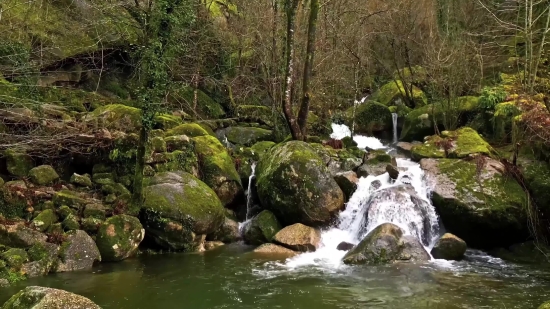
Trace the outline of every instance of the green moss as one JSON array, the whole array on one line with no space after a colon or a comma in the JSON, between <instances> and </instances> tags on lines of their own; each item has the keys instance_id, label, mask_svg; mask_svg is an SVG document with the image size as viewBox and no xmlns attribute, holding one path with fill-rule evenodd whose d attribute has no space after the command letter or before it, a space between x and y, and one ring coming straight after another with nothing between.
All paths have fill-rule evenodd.
<instances>
[{"instance_id":1,"label":"green moss","mask_svg":"<svg viewBox=\"0 0 550 309\"><path fill-rule=\"evenodd\" d=\"M369 158L366 163L370 165L376 165L382 163L391 163L392 159L392 157L388 154L383 151L374 151L370 153L369 154Z\"/></svg>"},{"instance_id":2,"label":"green moss","mask_svg":"<svg viewBox=\"0 0 550 309\"><path fill-rule=\"evenodd\" d=\"M356 107L355 114L355 132L371 134L375 132L387 130L392 128L392 116L389 108L385 105L375 102L367 102ZM353 107L346 111L346 115L349 123L353 122Z\"/></svg>"},{"instance_id":3,"label":"green moss","mask_svg":"<svg viewBox=\"0 0 550 309\"><path fill-rule=\"evenodd\" d=\"M56 206L60 207L64 205L66 205L72 208L78 209L85 205L86 204L86 200L85 199L80 197L77 193L69 190L62 190L57 192L56 192L53 197L53 201Z\"/></svg>"},{"instance_id":4,"label":"green moss","mask_svg":"<svg viewBox=\"0 0 550 309\"><path fill-rule=\"evenodd\" d=\"M539 306L538 309L550 309L550 301L546 302Z\"/></svg>"},{"instance_id":5,"label":"green moss","mask_svg":"<svg viewBox=\"0 0 550 309\"><path fill-rule=\"evenodd\" d=\"M11 148L7 150L3 154L6 160L6 164L8 172L13 175L25 177L33 167L34 163L31 157L27 154L26 154L24 150Z\"/></svg>"},{"instance_id":6,"label":"green moss","mask_svg":"<svg viewBox=\"0 0 550 309\"><path fill-rule=\"evenodd\" d=\"M168 151L167 150L167 145L164 139L160 137L154 137L149 140L149 148L154 152L160 153Z\"/></svg>"},{"instance_id":7,"label":"green moss","mask_svg":"<svg viewBox=\"0 0 550 309\"><path fill-rule=\"evenodd\" d=\"M77 216L73 214L70 214L66 216L62 223L63 230L66 231L76 230L80 229L80 225L79 220Z\"/></svg>"},{"instance_id":8,"label":"green moss","mask_svg":"<svg viewBox=\"0 0 550 309\"><path fill-rule=\"evenodd\" d=\"M229 142L239 145L250 146L258 142L265 141L273 141L273 133L271 130L267 130L259 128L249 127L228 127L225 131L226 136Z\"/></svg>"},{"instance_id":9,"label":"green moss","mask_svg":"<svg viewBox=\"0 0 550 309\"><path fill-rule=\"evenodd\" d=\"M108 219L100 226L97 234L96 243L101 254L102 261L119 261L128 257L136 253L139 244L143 238L142 228L143 228L140 222L137 218L125 215L117 215Z\"/></svg>"},{"instance_id":10,"label":"green moss","mask_svg":"<svg viewBox=\"0 0 550 309\"><path fill-rule=\"evenodd\" d=\"M266 125L274 129L276 126L280 126L285 123L285 121L281 114L276 111L273 111L272 108L266 106L250 105L240 105L236 108L235 112L237 117L239 117L239 121L246 122L254 122Z\"/></svg>"},{"instance_id":11,"label":"green moss","mask_svg":"<svg viewBox=\"0 0 550 309\"><path fill-rule=\"evenodd\" d=\"M471 154L483 154L489 156L494 156L495 152L491 146L474 130L468 127L464 127L450 133L452 137L456 138L455 147L450 153L450 157L463 158L468 156Z\"/></svg>"},{"instance_id":12,"label":"green moss","mask_svg":"<svg viewBox=\"0 0 550 309\"><path fill-rule=\"evenodd\" d=\"M384 85L373 95L372 100L380 103L386 106L394 105L400 98L403 103L408 103L405 99L405 90L402 81L398 80L396 81L391 81ZM427 99L425 94L420 89L413 85L412 93L413 105L409 107L419 107L427 105Z\"/></svg>"},{"instance_id":13,"label":"green moss","mask_svg":"<svg viewBox=\"0 0 550 309\"><path fill-rule=\"evenodd\" d=\"M25 196L21 196L16 192L23 192L27 187L23 181L9 181L0 188L0 213L4 216L8 218L23 218L26 214L25 210L28 206Z\"/></svg>"},{"instance_id":14,"label":"green moss","mask_svg":"<svg viewBox=\"0 0 550 309\"><path fill-rule=\"evenodd\" d=\"M538 208L545 214L550 214L550 165L544 162L539 161L535 161L524 164L522 171L525 178L525 183L532 195L532 197Z\"/></svg>"},{"instance_id":15,"label":"green moss","mask_svg":"<svg viewBox=\"0 0 550 309\"><path fill-rule=\"evenodd\" d=\"M206 130L198 124L196 123L185 123L167 131L166 134L167 137L174 136L182 135L186 135L189 137L205 136L210 134Z\"/></svg>"},{"instance_id":16,"label":"green moss","mask_svg":"<svg viewBox=\"0 0 550 309\"><path fill-rule=\"evenodd\" d=\"M40 243L37 243L34 245L27 251L30 261L39 261L49 256L48 252L44 244Z\"/></svg>"},{"instance_id":17,"label":"green moss","mask_svg":"<svg viewBox=\"0 0 550 309\"><path fill-rule=\"evenodd\" d=\"M251 148L251 150L255 153L261 154L266 152L274 146L275 146L275 143L270 141L263 141L261 142L255 143Z\"/></svg>"},{"instance_id":18,"label":"green moss","mask_svg":"<svg viewBox=\"0 0 550 309\"><path fill-rule=\"evenodd\" d=\"M262 245L260 244L271 242L273 238L282 228L276 217L271 211L263 210L249 222L248 226L246 226L244 234L244 238L247 243L254 245Z\"/></svg>"},{"instance_id":19,"label":"green moss","mask_svg":"<svg viewBox=\"0 0 550 309\"><path fill-rule=\"evenodd\" d=\"M52 166L48 165L43 165L33 168L29 171L29 175L31 179L32 182L39 185L47 185L51 184L60 178L59 177L59 176Z\"/></svg>"},{"instance_id":20,"label":"green moss","mask_svg":"<svg viewBox=\"0 0 550 309\"><path fill-rule=\"evenodd\" d=\"M215 101L202 91L197 89L197 107L195 111L192 108L194 100L194 89L190 87L185 86L182 87L172 94L175 100L179 101L183 101L188 103L184 105L184 111L195 118L202 119L204 118L209 119L216 119L221 118L225 116L225 112L220 104Z\"/></svg>"},{"instance_id":21,"label":"green moss","mask_svg":"<svg viewBox=\"0 0 550 309\"><path fill-rule=\"evenodd\" d=\"M23 264L28 261L28 256L26 251L22 249L15 248L11 248L0 255L1 258L6 261L9 266L15 269L20 269Z\"/></svg>"},{"instance_id":22,"label":"green moss","mask_svg":"<svg viewBox=\"0 0 550 309\"><path fill-rule=\"evenodd\" d=\"M58 219L56 214L54 210L50 209L46 209L36 216L33 220L33 225L42 232L48 229L52 224L56 223Z\"/></svg>"},{"instance_id":23,"label":"green moss","mask_svg":"<svg viewBox=\"0 0 550 309\"><path fill-rule=\"evenodd\" d=\"M155 117L154 119L155 123L155 127L166 130L171 129L178 126L178 125L182 124L182 118L174 115L166 114L161 114L156 116Z\"/></svg>"},{"instance_id":24,"label":"green moss","mask_svg":"<svg viewBox=\"0 0 550 309\"><path fill-rule=\"evenodd\" d=\"M89 122L93 122L99 126L103 126L109 129L114 129L124 131L134 131L141 127L141 111L140 109L120 104L112 104L99 107L89 114L87 120Z\"/></svg>"}]
</instances>

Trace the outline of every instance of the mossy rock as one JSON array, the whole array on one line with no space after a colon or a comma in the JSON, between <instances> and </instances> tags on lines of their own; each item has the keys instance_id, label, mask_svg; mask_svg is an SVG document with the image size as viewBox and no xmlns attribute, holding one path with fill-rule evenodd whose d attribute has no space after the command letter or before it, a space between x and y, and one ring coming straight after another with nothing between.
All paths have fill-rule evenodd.
<instances>
[{"instance_id":1,"label":"mossy rock","mask_svg":"<svg viewBox=\"0 0 550 309\"><path fill-rule=\"evenodd\" d=\"M165 249L183 251L194 251L198 249L197 240L202 235L206 235L216 232L222 224L225 217L222 204L214 191L201 181L190 174L182 172L183 173L160 173L148 181L150 185L144 188L144 194L145 198L141 214L143 223L148 236L152 238L156 243Z\"/></svg>"},{"instance_id":2,"label":"mossy rock","mask_svg":"<svg viewBox=\"0 0 550 309\"><path fill-rule=\"evenodd\" d=\"M6 164L8 172L12 175L17 176L23 177L27 176L29 172L34 166L34 162L30 155L26 154L24 150L16 149L11 148L3 152L6 159Z\"/></svg>"},{"instance_id":3,"label":"mossy rock","mask_svg":"<svg viewBox=\"0 0 550 309\"><path fill-rule=\"evenodd\" d=\"M356 107L355 114L355 131L358 133L363 133L370 134L378 132L392 129L392 117L390 109L385 105L375 102L367 102ZM350 125L353 121L353 107L346 111L346 116Z\"/></svg>"},{"instance_id":4,"label":"mossy rock","mask_svg":"<svg viewBox=\"0 0 550 309\"><path fill-rule=\"evenodd\" d=\"M101 261L101 255L93 239L84 231L80 230L71 231L66 234L66 238L60 247L59 256L59 262L55 267L55 272L63 272L85 270L90 270L96 263Z\"/></svg>"},{"instance_id":5,"label":"mossy rock","mask_svg":"<svg viewBox=\"0 0 550 309\"><path fill-rule=\"evenodd\" d=\"M149 148L154 152L160 153L168 151L167 150L167 145L165 141L162 137L154 137L149 140Z\"/></svg>"},{"instance_id":6,"label":"mossy rock","mask_svg":"<svg viewBox=\"0 0 550 309\"><path fill-rule=\"evenodd\" d=\"M210 135L203 127L196 123L186 123L181 125L180 125L171 129L166 132L166 137L175 136L185 135L191 138L192 137L205 136Z\"/></svg>"},{"instance_id":7,"label":"mossy rock","mask_svg":"<svg viewBox=\"0 0 550 309\"><path fill-rule=\"evenodd\" d=\"M188 87L182 87L173 93L172 95L175 99L184 101L187 103L184 107L184 111L195 118L202 119L216 119L223 118L226 114L222 106L211 98L205 93L201 90L197 90L197 103L195 111L192 108L194 100L194 93L195 89Z\"/></svg>"},{"instance_id":8,"label":"mossy rock","mask_svg":"<svg viewBox=\"0 0 550 309\"><path fill-rule=\"evenodd\" d=\"M71 176L70 181L70 182L76 185L84 187L90 187L92 186L92 182L89 174L80 175L75 173Z\"/></svg>"},{"instance_id":9,"label":"mossy rock","mask_svg":"<svg viewBox=\"0 0 550 309\"><path fill-rule=\"evenodd\" d=\"M257 187L260 200L263 206L274 213L284 224L302 223L312 226L318 226L328 223L335 214L343 207L344 201L343 192L331 176L325 164L313 148L304 142L292 141L277 145L259 161L257 169Z\"/></svg>"},{"instance_id":10,"label":"mossy rock","mask_svg":"<svg viewBox=\"0 0 550 309\"><path fill-rule=\"evenodd\" d=\"M424 158L443 158L447 157L452 158L465 158L474 155L483 155L493 157L497 156L495 150L474 130L468 127L464 127L454 131L446 131L442 132L442 136L431 136L422 144L413 146L411 149L411 155L413 159L418 161ZM444 147L448 147L446 155Z\"/></svg>"},{"instance_id":11,"label":"mossy rock","mask_svg":"<svg viewBox=\"0 0 550 309\"><path fill-rule=\"evenodd\" d=\"M57 207L60 207L65 205L70 207L74 209L80 209L87 204L87 200L81 196L76 192L68 190L62 190L55 193L52 200Z\"/></svg>"},{"instance_id":12,"label":"mossy rock","mask_svg":"<svg viewBox=\"0 0 550 309\"><path fill-rule=\"evenodd\" d=\"M201 180L214 190L224 205L229 205L235 201L243 191L241 180L234 163L227 151L217 138L209 136L201 136L192 138L195 145L195 150L199 163L199 167L201 175Z\"/></svg>"},{"instance_id":13,"label":"mossy rock","mask_svg":"<svg viewBox=\"0 0 550 309\"><path fill-rule=\"evenodd\" d=\"M33 225L39 230L43 232L48 229L51 225L57 222L58 220L57 216L54 210L50 209L46 209L36 216L33 220Z\"/></svg>"},{"instance_id":14,"label":"mossy rock","mask_svg":"<svg viewBox=\"0 0 550 309\"><path fill-rule=\"evenodd\" d=\"M224 128L224 133L230 143L231 142L233 144L247 146L251 146L259 142L266 141L273 141L274 139L272 131L259 128L251 127L230 127L225 129Z\"/></svg>"},{"instance_id":15,"label":"mossy rock","mask_svg":"<svg viewBox=\"0 0 550 309\"><path fill-rule=\"evenodd\" d=\"M522 241L528 237L529 233L527 224L526 195L521 186L512 178L504 176L500 171L504 169L499 162L489 158L485 158L485 162L479 167L475 160L468 161L453 159L424 159L419 162L430 178L438 182L432 193L432 201L438 212L444 225L448 231L463 239L469 245L476 248L484 248L505 247Z\"/></svg>"},{"instance_id":16,"label":"mossy rock","mask_svg":"<svg viewBox=\"0 0 550 309\"><path fill-rule=\"evenodd\" d=\"M77 216L73 214L68 214L62 222L62 224L63 230L67 231L76 230L80 229L80 225L79 220Z\"/></svg>"},{"instance_id":17,"label":"mossy rock","mask_svg":"<svg viewBox=\"0 0 550 309\"><path fill-rule=\"evenodd\" d=\"M546 302L539 306L538 309L550 309L550 301Z\"/></svg>"},{"instance_id":18,"label":"mossy rock","mask_svg":"<svg viewBox=\"0 0 550 309\"><path fill-rule=\"evenodd\" d=\"M431 104L418 108L416 108L409 112L405 117L400 137L400 140L405 141L423 141L424 137L434 134L434 121L440 131L444 130L444 117L446 113L450 113L452 118L454 114L458 114L458 124L460 126L465 125L475 116L479 114L479 98L472 96L458 97L456 105L450 111L448 108L444 108L445 105L440 103Z\"/></svg>"},{"instance_id":19,"label":"mossy rock","mask_svg":"<svg viewBox=\"0 0 550 309\"><path fill-rule=\"evenodd\" d=\"M243 179L247 179L251 176L252 172L252 165L258 162L275 144L274 142L267 141L261 142L255 144L249 148L237 148L233 151L232 155L236 164L236 168L242 180Z\"/></svg>"},{"instance_id":20,"label":"mossy rock","mask_svg":"<svg viewBox=\"0 0 550 309\"><path fill-rule=\"evenodd\" d=\"M534 161L523 164L522 170L526 185L530 192L533 199L536 204L537 208L545 214L550 215L550 166L548 163L539 161Z\"/></svg>"},{"instance_id":21,"label":"mossy rock","mask_svg":"<svg viewBox=\"0 0 550 309\"><path fill-rule=\"evenodd\" d=\"M456 260L461 260L464 256L467 249L467 244L463 240L458 237L454 235L449 233L445 233L436 243L431 251L432 256L437 259Z\"/></svg>"},{"instance_id":22,"label":"mossy rock","mask_svg":"<svg viewBox=\"0 0 550 309\"><path fill-rule=\"evenodd\" d=\"M4 217L11 218L22 218L25 216L27 207L28 207L26 198L24 192L28 189L24 181L9 181L4 184L0 189L0 212Z\"/></svg>"},{"instance_id":23,"label":"mossy rock","mask_svg":"<svg viewBox=\"0 0 550 309\"><path fill-rule=\"evenodd\" d=\"M427 105L427 100L426 96L422 90L415 86L412 86L412 102L407 102L405 95L406 93L403 83L399 80L395 81L391 81L384 85L375 93L371 99L382 104L386 106L390 106L396 104L400 99L402 103L411 104L410 108L421 107Z\"/></svg>"},{"instance_id":24,"label":"mossy rock","mask_svg":"<svg viewBox=\"0 0 550 309\"><path fill-rule=\"evenodd\" d=\"M0 256L5 262L6 260L7 265L15 269L19 270L24 263L28 261L28 255L26 251L22 249L18 248L12 248L0 254Z\"/></svg>"},{"instance_id":25,"label":"mossy rock","mask_svg":"<svg viewBox=\"0 0 550 309\"><path fill-rule=\"evenodd\" d=\"M259 245L271 242L276 233L282 228L279 222L273 213L267 210L264 210L251 219L247 224L244 229L243 237L246 243L253 245Z\"/></svg>"},{"instance_id":26,"label":"mossy rock","mask_svg":"<svg viewBox=\"0 0 550 309\"><path fill-rule=\"evenodd\" d=\"M2 309L29 309L33 308L38 309L65 309L69 308L68 306L73 309L102 309L100 307L90 300L82 296L65 291L51 288L35 286L29 286L11 297L2 307Z\"/></svg>"},{"instance_id":27,"label":"mossy rock","mask_svg":"<svg viewBox=\"0 0 550 309\"><path fill-rule=\"evenodd\" d=\"M116 215L106 220L99 228L96 238L96 243L101 254L103 261L120 261L134 255L137 251L139 246L145 235L145 231L137 218L126 215Z\"/></svg>"},{"instance_id":28,"label":"mossy rock","mask_svg":"<svg viewBox=\"0 0 550 309\"><path fill-rule=\"evenodd\" d=\"M86 121L95 125L109 129L118 130L126 132L136 132L141 126L141 109L120 104L111 104L109 105L101 106L86 116Z\"/></svg>"},{"instance_id":29,"label":"mossy rock","mask_svg":"<svg viewBox=\"0 0 550 309\"><path fill-rule=\"evenodd\" d=\"M94 218L102 220L105 220L106 214L106 208L104 205L100 204L87 204L84 209L82 214L84 218Z\"/></svg>"},{"instance_id":30,"label":"mossy rock","mask_svg":"<svg viewBox=\"0 0 550 309\"><path fill-rule=\"evenodd\" d=\"M273 109L267 106L251 105L239 105L236 109L235 113L241 122L255 122L260 124L264 124L272 128L285 122L285 120L279 112L271 110Z\"/></svg>"},{"instance_id":31,"label":"mossy rock","mask_svg":"<svg viewBox=\"0 0 550 309\"><path fill-rule=\"evenodd\" d=\"M49 165L43 165L36 167L32 168L29 172L29 176L32 182L39 185L49 185L53 183L59 179L59 176L53 167Z\"/></svg>"},{"instance_id":32,"label":"mossy rock","mask_svg":"<svg viewBox=\"0 0 550 309\"><path fill-rule=\"evenodd\" d=\"M161 114L156 116L155 116L154 120L155 122L155 126L156 128L166 130L171 129L178 126L182 124L182 118L174 115L166 114Z\"/></svg>"},{"instance_id":33,"label":"mossy rock","mask_svg":"<svg viewBox=\"0 0 550 309\"><path fill-rule=\"evenodd\" d=\"M416 86L421 87L425 85L428 81L428 74L426 69L420 66L412 66L411 68L407 67L394 72L393 77L394 79L399 80L402 78L407 81L411 82Z\"/></svg>"}]
</instances>

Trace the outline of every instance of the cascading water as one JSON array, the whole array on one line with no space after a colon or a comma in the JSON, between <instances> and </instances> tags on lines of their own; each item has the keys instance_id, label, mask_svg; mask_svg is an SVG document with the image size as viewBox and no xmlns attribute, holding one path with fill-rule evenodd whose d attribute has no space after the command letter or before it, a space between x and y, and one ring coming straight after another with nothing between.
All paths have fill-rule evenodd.
<instances>
[{"instance_id":1,"label":"cascading water","mask_svg":"<svg viewBox=\"0 0 550 309\"><path fill-rule=\"evenodd\" d=\"M353 139L358 145L356 146L362 149L368 148L371 149L380 149L385 147L377 138L359 135L353 135ZM340 140L346 137L351 137L351 131L347 125L334 124L333 122L332 127L333 133L331 134L331 138Z\"/></svg>"},{"instance_id":2,"label":"cascading water","mask_svg":"<svg viewBox=\"0 0 550 309\"><path fill-rule=\"evenodd\" d=\"M248 187L246 195L247 195L246 212L245 222L251 219L251 210L253 201L252 198L252 188L253 180L255 176L256 162L251 163L251 174L249 177Z\"/></svg>"},{"instance_id":3,"label":"cascading water","mask_svg":"<svg viewBox=\"0 0 550 309\"><path fill-rule=\"evenodd\" d=\"M392 113L393 132L393 142L395 145L398 141L397 123L398 119L398 114L396 113Z\"/></svg>"}]
</instances>

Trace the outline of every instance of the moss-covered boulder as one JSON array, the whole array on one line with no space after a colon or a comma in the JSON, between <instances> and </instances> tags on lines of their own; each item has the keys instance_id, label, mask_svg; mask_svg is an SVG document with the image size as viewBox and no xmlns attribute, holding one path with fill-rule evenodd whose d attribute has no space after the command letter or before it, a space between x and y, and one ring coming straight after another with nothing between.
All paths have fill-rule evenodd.
<instances>
[{"instance_id":1,"label":"moss-covered boulder","mask_svg":"<svg viewBox=\"0 0 550 309\"><path fill-rule=\"evenodd\" d=\"M6 166L8 171L11 175L23 177L27 176L29 172L34 166L34 162L32 158L27 154L26 154L24 150L18 149L9 149L4 152L4 156L6 160Z\"/></svg>"},{"instance_id":2,"label":"moss-covered boulder","mask_svg":"<svg viewBox=\"0 0 550 309\"><path fill-rule=\"evenodd\" d=\"M550 301L546 302L539 306L538 309L550 309Z\"/></svg>"},{"instance_id":3,"label":"moss-covered boulder","mask_svg":"<svg viewBox=\"0 0 550 309\"><path fill-rule=\"evenodd\" d=\"M375 102L367 102L356 107L355 114L355 132L360 133L371 134L392 129L392 117L390 109L385 105ZM346 115L348 119L348 123L351 125L354 121L353 116L353 107L346 111Z\"/></svg>"},{"instance_id":4,"label":"moss-covered boulder","mask_svg":"<svg viewBox=\"0 0 550 309\"><path fill-rule=\"evenodd\" d=\"M62 222L62 226L65 231L69 231L81 229L80 228L79 218L75 215L73 214L69 214L64 218Z\"/></svg>"},{"instance_id":5,"label":"moss-covered boulder","mask_svg":"<svg viewBox=\"0 0 550 309\"><path fill-rule=\"evenodd\" d=\"M522 167L522 171L525 181L525 183L532 195L531 195L539 210L541 210L545 216L550 216L550 165L545 162L537 161L532 161L530 162L526 162Z\"/></svg>"},{"instance_id":6,"label":"moss-covered boulder","mask_svg":"<svg viewBox=\"0 0 550 309\"><path fill-rule=\"evenodd\" d=\"M319 230L299 223L285 227L273 236L273 242L282 246L290 249L295 251L304 252L314 252L319 247L321 239L320 232Z\"/></svg>"},{"instance_id":7,"label":"moss-covered boulder","mask_svg":"<svg viewBox=\"0 0 550 309\"><path fill-rule=\"evenodd\" d=\"M151 238L161 247L172 250L195 251L199 249L197 242L202 235L206 235L216 232L223 223L225 216L222 204L214 191L201 181L189 173L161 173L156 175L144 189L145 198L141 214L142 220L147 236Z\"/></svg>"},{"instance_id":8,"label":"moss-covered boulder","mask_svg":"<svg viewBox=\"0 0 550 309\"><path fill-rule=\"evenodd\" d=\"M396 104L400 100L404 103L408 104L410 108L425 106L427 103L427 99L425 94L416 86L412 86L412 102L408 102L406 98L406 92L403 83L399 80L391 81L384 85L375 93L371 99L375 101L379 102L384 105L389 106Z\"/></svg>"},{"instance_id":9,"label":"moss-covered boulder","mask_svg":"<svg viewBox=\"0 0 550 309\"><path fill-rule=\"evenodd\" d=\"M467 248L466 242L454 235L449 233L446 233L439 239L434 246L431 251L432 256L437 259L456 260L460 260L463 258Z\"/></svg>"},{"instance_id":10,"label":"moss-covered boulder","mask_svg":"<svg viewBox=\"0 0 550 309\"><path fill-rule=\"evenodd\" d=\"M257 215L248 222L244 228L243 237L246 243L253 245L262 245L260 244L271 242L276 233L280 231L282 227L273 213L267 210L264 210Z\"/></svg>"},{"instance_id":11,"label":"moss-covered boulder","mask_svg":"<svg viewBox=\"0 0 550 309\"><path fill-rule=\"evenodd\" d=\"M140 109L120 104L109 104L98 108L86 116L85 121L95 126L126 132L136 132L141 126L141 111Z\"/></svg>"},{"instance_id":12,"label":"moss-covered boulder","mask_svg":"<svg viewBox=\"0 0 550 309\"><path fill-rule=\"evenodd\" d=\"M30 278L42 276L47 275L52 269L57 262L59 246L51 243L37 243L30 248L27 252L29 258L29 262L23 264L20 270L26 277Z\"/></svg>"},{"instance_id":13,"label":"moss-covered boulder","mask_svg":"<svg viewBox=\"0 0 550 309\"><path fill-rule=\"evenodd\" d=\"M89 174L80 175L75 173L71 176L70 181L71 183L79 186L86 187L91 187L92 185L92 181Z\"/></svg>"},{"instance_id":14,"label":"moss-covered boulder","mask_svg":"<svg viewBox=\"0 0 550 309\"><path fill-rule=\"evenodd\" d=\"M28 261L28 256L27 252L23 249L17 248L11 248L0 254L0 258L6 262L8 266L9 266L15 269L20 269L23 264Z\"/></svg>"},{"instance_id":15,"label":"moss-covered boulder","mask_svg":"<svg viewBox=\"0 0 550 309\"><path fill-rule=\"evenodd\" d=\"M484 161L473 160L468 161L453 159L424 159L419 162L429 178L434 180L436 185L432 193L432 201L438 212L447 230L465 240L468 245L478 248L485 248L506 247L526 239L529 235L527 223L526 200L526 195L521 186L514 179L501 174L504 169L500 162L486 157Z\"/></svg>"},{"instance_id":16,"label":"moss-covered boulder","mask_svg":"<svg viewBox=\"0 0 550 309\"><path fill-rule=\"evenodd\" d=\"M440 136L435 135L428 137L423 144L416 145L411 148L411 154L412 158L418 161L424 158L465 158L474 155L496 156L495 150L474 130L468 127L464 127L454 131L443 131Z\"/></svg>"},{"instance_id":17,"label":"moss-covered boulder","mask_svg":"<svg viewBox=\"0 0 550 309\"><path fill-rule=\"evenodd\" d=\"M51 288L35 286L29 286L12 296L8 301L3 304L2 309L85 309L102 309L100 307L90 300L82 296L65 291Z\"/></svg>"},{"instance_id":18,"label":"moss-covered boulder","mask_svg":"<svg viewBox=\"0 0 550 309\"><path fill-rule=\"evenodd\" d=\"M199 163L201 178L206 184L214 190L224 205L232 204L238 197L243 195L243 190L241 180L234 163L224 146L220 143L218 139L212 136L199 136L192 139L195 144L195 150Z\"/></svg>"},{"instance_id":19,"label":"moss-covered boulder","mask_svg":"<svg viewBox=\"0 0 550 309\"><path fill-rule=\"evenodd\" d=\"M253 165L257 163L276 143L269 141L265 141L263 142L259 142L255 144L251 147L239 147L235 148L232 154L235 164L236 169L242 179L248 179L252 174L252 169Z\"/></svg>"},{"instance_id":20,"label":"moss-covered boulder","mask_svg":"<svg viewBox=\"0 0 550 309\"><path fill-rule=\"evenodd\" d=\"M56 192L53 196L52 200L55 206L59 207L64 206L68 206L74 209L78 210L83 208L87 203L88 205L88 200L84 197L82 193L77 192L69 190L63 190Z\"/></svg>"},{"instance_id":21,"label":"moss-covered boulder","mask_svg":"<svg viewBox=\"0 0 550 309\"><path fill-rule=\"evenodd\" d=\"M260 128L252 127L230 127L223 130L223 133L232 144L247 146L251 146L259 142L266 141L274 141L273 131Z\"/></svg>"},{"instance_id":22,"label":"moss-covered boulder","mask_svg":"<svg viewBox=\"0 0 550 309\"><path fill-rule=\"evenodd\" d=\"M419 240L411 236L404 236L402 230L396 225L389 223L385 223L380 225L370 232L367 235L358 245L353 248L344 256L343 261L345 264L356 265L374 265L391 263L399 261L426 261L430 260L430 256L425 250Z\"/></svg>"},{"instance_id":23,"label":"moss-covered boulder","mask_svg":"<svg viewBox=\"0 0 550 309\"><path fill-rule=\"evenodd\" d=\"M455 117L458 113L457 125L460 126L466 125L473 117L479 114L479 98L471 96L459 97L454 105L451 109L443 107L447 105L439 103L432 104L417 108L411 111L405 116L402 130L401 131L400 140L405 141L423 141L425 136L434 135L434 123L440 130L444 130L445 116Z\"/></svg>"},{"instance_id":24,"label":"moss-covered boulder","mask_svg":"<svg viewBox=\"0 0 550 309\"><path fill-rule=\"evenodd\" d=\"M30 170L28 174L32 182L38 185L49 185L58 180L59 176L53 167L49 165L40 165L42 166L35 167Z\"/></svg>"},{"instance_id":25,"label":"moss-covered boulder","mask_svg":"<svg viewBox=\"0 0 550 309\"><path fill-rule=\"evenodd\" d=\"M166 137L174 136L178 136L185 135L189 137L193 137L204 136L210 135L203 127L196 123L187 123L180 125L171 129L166 132Z\"/></svg>"},{"instance_id":26,"label":"moss-covered boulder","mask_svg":"<svg viewBox=\"0 0 550 309\"><path fill-rule=\"evenodd\" d=\"M284 117L277 111L271 108L266 106L250 105L238 105L235 112L240 122L253 122L266 125L273 128L277 126L285 123Z\"/></svg>"},{"instance_id":27,"label":"moss-covered boulder","mask_svg":"<svg viewBox=\"0 0 550 309\"><path fill-rule=\"evenodd\" d=\"M58 221L57 215L56 214L54 210L50 209L46 209L38 214L33 220L33 226L39 230L43 232L47 230L50 226Z\"/></svg>"},{"instance_id":28,"label":"moss-covered boulder","mask_svg":"<svg viewBox=\"0 0 550 309\"><path fill-rule=\"evenodd\" d=\"M195 89L188 87L182 87L176 91L172 94L179 102L183 101L188 104L184 104L184 111L195 118L213 119L217 119L225 117L225 112L222 106L217 102L210 97L200 89L196 89L197 97L196 108L190 108L194 106Z\"/></svg>"},{"instance_id":29,"label":"moss-covered boulder","mask_svg":"<svg viewBox=\"0 0 550 309\"><path fill-rule=\"evenodd\" d=\"M145 231L137 218L126 215L114 215L100 225L96 238L96 243L100 252L103 261L120 261L129 257L130 257L136 253L139 245L145 236Z\"/></svg>"},{"instance_id":30,"label":"moss-covered boulder","mask_svg":"<svg viewBox=\"0 0 550 309\"><path fill-rule=\"evenodd\" d=\"M313 148L306 143L297 141L292 141L277 145L259 161L257 168L257 188L260 200L266 209L271 210L284 224L302 223L312 226L318 226L328 223L335 214L344 206L344 196L342 191L331 176L325 164Z\"/></svg>"},{"instance_id":31,"label":"moss-covered boulder","mask_svg":"<svg viewBox=\"0 0 550 309\"><path fill-rule=\"evenodd\" d=\"M94 264L101 261L101 255L93 239L85 232L81 230L68 232L64 241L61 246L59 254L59 260L55 268L55 272L63 272L83 270L90 270Z\"/></svg>"}]
</instances>

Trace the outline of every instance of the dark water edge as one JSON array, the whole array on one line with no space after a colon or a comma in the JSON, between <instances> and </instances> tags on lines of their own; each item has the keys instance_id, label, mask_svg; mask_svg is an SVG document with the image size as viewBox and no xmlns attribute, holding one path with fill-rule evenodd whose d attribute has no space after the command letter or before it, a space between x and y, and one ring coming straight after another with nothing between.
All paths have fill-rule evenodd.
<instances>
[{"instance_id":1,"label":"dark water edge","mask_svg":"<svg viewBox=\"0 0 550 309\"><path fill-rule=\"evenodd\" d=\"M117 263L105 263L97 266L90 272L78 272L55 274L22 282L18 285L0 290L0 304L27 285L38 285L64 289L88 297L104 308L136 309L161 308L309 308L317 309L352 308L533 308L550 299L550 270L539 266L527 266L510 264L475 251L469 252L467 261L452 263L443 262L418 265L403 264L379 267L345 267L337 269L324 269L311 267L288 269L278 262L269 262L253 254L248 246L232 245L209 252L198 254L172 254L152 256L142 256Z\"/></svg>"}]
</instances>

